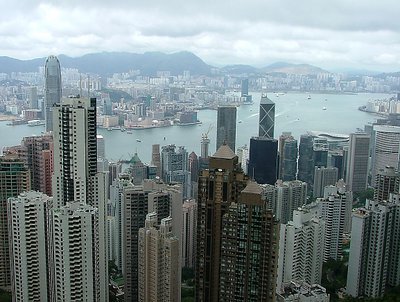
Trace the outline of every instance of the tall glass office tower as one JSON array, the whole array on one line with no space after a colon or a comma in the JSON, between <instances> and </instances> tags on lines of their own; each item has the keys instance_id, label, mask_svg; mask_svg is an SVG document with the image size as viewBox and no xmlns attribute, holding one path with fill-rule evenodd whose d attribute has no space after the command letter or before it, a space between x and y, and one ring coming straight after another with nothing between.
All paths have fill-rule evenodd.
<instances>
[{"instance_id":1,"label":"tall glass office tower","mask_svg":"<svg viewBox=\"0 0 400 302\"><path fill-rule=\"evenodd\" d=\"M53 105L59 103L61 99L62 94L61 75L61 70L59 61L56 56L50 56L46 59L45 68L45 99L43 111L44 111L46 124L46 131L53 131L52 109Z\"/></svg>"}]
</instances>

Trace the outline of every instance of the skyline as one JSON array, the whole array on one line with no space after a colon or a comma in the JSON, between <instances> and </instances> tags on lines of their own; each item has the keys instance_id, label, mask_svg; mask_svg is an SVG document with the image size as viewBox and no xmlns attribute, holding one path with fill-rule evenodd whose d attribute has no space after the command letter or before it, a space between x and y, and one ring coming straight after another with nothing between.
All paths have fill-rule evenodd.
<instances>
[{"instance_id":1,"label":"skyline","mask_svg":"<svg viewBox=\"0 0 400 302\"><path fill-rule=\"evenodd\" d=\"M311 0L304 1L301 6L293 8L290 3L282 3L277 0L263 2L254 0L243 3L237 0L231 1L228 8L224 1L215 2L189 3L177 0L167 2L154 1L149 4L145 2L118 0L111 4L106 1L60 1L55 5L49 1L21 1L17 3L9 3L1 0L0 4L8 14L4 14L0 23L0 54L21 59L28 59L47 56L51 54L64 54L75 57L94 52L110 51L142 53L148 51L159 51L170 53L186 50L194 53L210 65L221 66L231 64L247 64L259 67L278 61L287 61L293 63L305 63L319 66L333 71L345 68L385 71L400 71L400 27L396 21L400 3L392 0L388 0L378 3L371 1L357 1L350 3L340 0L328 3Z\"/></svg>"}]
</instances>

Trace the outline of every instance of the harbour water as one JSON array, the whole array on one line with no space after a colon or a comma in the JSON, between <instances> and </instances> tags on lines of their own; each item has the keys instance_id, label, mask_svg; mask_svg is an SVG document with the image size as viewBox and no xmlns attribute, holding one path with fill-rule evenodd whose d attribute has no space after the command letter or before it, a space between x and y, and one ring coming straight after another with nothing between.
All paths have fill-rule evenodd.
<instances>
[{"instance_id":1,"label":"harbour water","mask_svg":"<svg viewBox=\"0 0 400 302\"><path fill-rule=\"evenodd\" d=\"M335 94L311 94L308 100L309 94L291 93L276 95L271 93L267 96L276 103L275 132L275 139L284 131L291 132L297 138L308 131L323 131L337 133L348 134L376 120L376 116L365 112L359 111L358 107L364 105L370 100L387 98L393 95L381 94L359 94L355 95ZM185 146L189 153L195 151L199 156L201 135L209 131L208 135L210 139L210 152L214 153L216 138L216 110L200 110L197 118L203 123L199 125L179 126L140 130L132 130L131 134L117 130L111 131L104 129L98 129L98 134L102 134L105 140L106 155L109 160L129 159L136 151L143 162L151 162L151 148L152 144ZM243 105L238 108L236 147L248 145L250 137L258 135L258 128L260 93L252 93L254 104L250 105ZM40 135L44 128L44 126L30 127L26 125L14 126L7 126L7 122L0 122L0 151L6 146L18 145L24 136L35 135Z\"/></svg>"}]
</instances>

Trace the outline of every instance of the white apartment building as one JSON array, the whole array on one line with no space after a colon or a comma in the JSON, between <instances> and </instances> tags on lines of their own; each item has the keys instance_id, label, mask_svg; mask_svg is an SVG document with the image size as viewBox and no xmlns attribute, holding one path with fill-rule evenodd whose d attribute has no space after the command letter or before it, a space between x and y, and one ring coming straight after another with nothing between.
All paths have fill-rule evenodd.
<instances>
[{"instance_id":1,"label":"white apartment building","mask_svg":"<svg viewBox=\"0 0 400 302\"><path fill-rule=\"evenodd\" d=\"M296 280L301 280L311 284L319 284L321 281L324 245L325 223L324 221L314 216L307 208L304 207L293 211L293 220L285 224L281 224L280 234L279 251L278 269L277 292L284 292L282 284Z\"/></svg>"},{"instance_id":2,"label":"white apartment building","mask_svg":"<svg viewBox=\"0 0 400 302\"><path fill-rule=\"evenodd\" d=\"M53 283L54 301L63 301L67 302L71 301L107 301L105 297L108 297L108 287L101 283L102 273L103 275L100 253L100 241L99 210L89 205L75 202L76 203L68 203L63 207L53 210L52 215L52 227L53 239L52 246L54 271L53 272Z\"/></svg>"},{"instance_id":3,"label":"white apartment building","mask_svg":"<svg viewBox=\"0 0 400 302\"><path fill-rule=\"evenodd\" d=\"M323 198L317 198L316 203L315 203L318 210L318 216L326 222L325 235L324 261L328 261L329 258L337 260L342 254L342 246L343 234L350 231L350 219L352 207L352 193L347 191L346 190L342 182L338 182L337 186L331 186L325 187Z\"/></svg>"},{"instance_id":4,"label":"white apartment building","mask_svg":"<svg viewBox=\"0 0 400 302\"><path fill-rule=\"evenodd\" d=\"M365 208L361 208L354 212L352 216L352 225L351 240L346 290L349 295L355 297L362 296L375 298L383 296L385 292L387 285L396 286L400 285L400 263L399 259L400 229L400 206L399 195L392 195L390 202L380 202L367 200Z\"/></svg>"},{"instance_id":5,"label":"white apartment building","mask_svg":"<svg viewBox=\"0 0 400 302\"><path fill-rule=\"evenodd\" d=\"M47 287L49 282L48 277L48 269L46 256L47 242L47 227L46 214L48 205L52 200L45 194L33 191L21 193L18 197L8 199L8 218L9 226L11 266L12 286L12 294L15 301L49 301Z\"/></svg>"},{"instance_id":6,"label":"white apartment building","mask_svg":"<svg viewBox=\"0 0 400 302\"><path fill-rule=\"evenodd\" d=\"M375 182L376 176L379 171L387 166L391 166L397 168L399 167L399 160L400 138L400 127L387 125L373 125L372 151L371 166L372 166L371 173L371 185L375 188Z\"/></svg>"},{"instance_id":7,"label":"white apartment building","mask_svg":"<svg viewBox=\"0 0 400 302\"><path fill-rule=\"evenodd\" d=\"M304 182L296 180L283 182L278 180L275 185L275 193L264 193L269 197L266 197L271 199L272 207L274 213L277 219L282 223L286 223L292 220L293 211L302 206L306 203L307 193L307 184ZM262 187L268 187L267 185Z\"/></svg>"}]
</instances>

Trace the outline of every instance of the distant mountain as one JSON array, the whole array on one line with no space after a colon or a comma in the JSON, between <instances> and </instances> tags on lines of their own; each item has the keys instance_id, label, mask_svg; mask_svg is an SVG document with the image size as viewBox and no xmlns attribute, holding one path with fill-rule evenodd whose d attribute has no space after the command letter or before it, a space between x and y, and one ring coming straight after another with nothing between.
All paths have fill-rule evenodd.
<instances>
[{"instance_id":1,"label":"distant mountain","mask_svg":"<svg viewBox=\"0 0 400 302\"><path fill-rule=\"evenodd\" d=\"M372 70L362 69L344 68L339 68L341 69L336 69L332 70L333 72L340 73L350 76L373 76L381 74L381 72Z\"/></svg>"},{"instance_id":2,"label":"distant mountain","mask_svg":"<svg viewBox=\"0 0 400 302\"><path fill-rule=\"evenodd\" d=\"M221 68L221 72L223 73L240 75L241 74L256 74L261 72L258 68L248 65L228 65L226 66Z\"/></svg>"},{"instance_id":3,"label":"distant mountain","mask_svg":"<svg viewBox=\"0 0 400 302\"><path fill-rule=\"evenodd\" d=\"M386 78L388 76L396 77L400 77L400 71L398 72L382 73L375 75L377 77L382 78Z\"/></svg>"},{"instance_id":4,"label":"distant mountain","mask_svg":"<svg viewBox=\"0 0 400 302\"><path fill-rule=\"evenodd\" d=\"M37 72L39 66L43 66L45 62L45 58L40 58L29 60L20 60L4 56L0 56L0 71L1 73L22 72Z\"/></svg>"},{"instance_id":5,"label":"distant mountain","mask_svg":"<svg viewBox=\"0 0 400 302\"><path fill-rule=\"evenodd\" d=\"M327 71L321 68L308 64L295 64L284 62L277 62L260 69L263 70L261 71L268 73L276 73L297 74L312 74L325 73L329 73L329 71Z\"/></svg>"},{"instance_id":6,"label":"distant mountain","mask_svg":"<svg viewBox=\"0 0 400 302\"><path fill-rule=\"evenodd\" d=\"M182 74L187 69L191 74L200 75L206 75L211 73L211 66L208 65L198 57L192 53L184 51L171 54L167 54L159 52L147 52L143 54L128 53L122 52L106 52L90 54L74 58L63 55L58 56L62 67L71 68L77 68L81 71L95 73L103 76L121 72L126 72L130 70L140 70L142 75L156 75L157 71L170 71L172 75ZM0 72L8 73L13 72L22 72L37 71L39 66L44 66L45 58L29 60L19 60L7 57L0 57Z\"/></svg>"}]
</instances>

